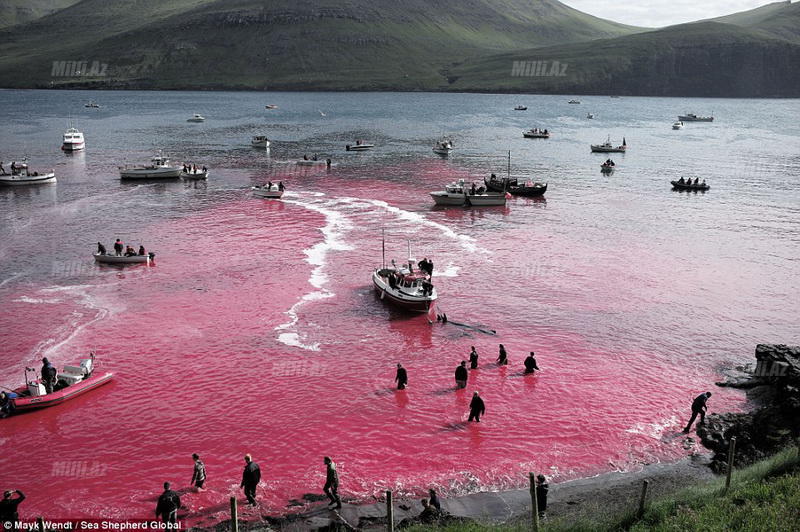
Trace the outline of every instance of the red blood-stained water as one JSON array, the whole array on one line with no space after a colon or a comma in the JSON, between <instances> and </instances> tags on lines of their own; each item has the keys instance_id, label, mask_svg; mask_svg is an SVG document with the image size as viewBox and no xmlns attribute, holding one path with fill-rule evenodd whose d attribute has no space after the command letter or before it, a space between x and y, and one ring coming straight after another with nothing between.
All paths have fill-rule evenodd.
<instances>
[{"instance_id":1,"label":"red blood-stained water","mask_svg":"<svg viewBox=\"0 0 800 532\"><path fill-rule=\"evenodd\" d=\"M740 392L712 387L722 365L749 359L759 329L742 330L742 323L774 313L753 303L762 286L754 280L757 263L728 270L729 261L690 239L653 233L637 225L614 224L610 230L600 219L605 203L560 208L556 192L543 201L513 199L506 208L436 209L422 192L442 185L440 162L414 167L415 183L361 179L356 186L334 174L293 186L282 201L253 200L245 190L196 212L136 228L143 241L157 253L156 266L119 269L93 266L80 285L21 285L2 293L3 384L17 384L21 366L44 354L62 366L95 349L103 369L116 373L113 383L58 407L2 420L2 484L29 492L23 515L127 519L151 517L162 482L169 481L183 493L185 524L209 524L226 517L228 498L237 494L245 452L261 465L260 513L283 513L289 500L320 490L324 481L323 455L338 462L344 498L365 501L388 488L412 495L435 485L447 495L523 485L528 471L542 472L558 481L685 456L683 428L692 398L713 388L712 411L737 410L744 405ZM381 263L381 228L386 230L387 259L406 259L409 239L413 256L433 259L442 310L454 321L498 333L494 335L395 312L374 296L370 271ZM465 390L454 391L453 371L475 345L481 359ZM188 494L193 452L200 454L208 470L207 491ZM480 391L488 409L480 424L465 422L472 392ZM393 390L394 368L399 361L407 367L411 381L406 391ZM524 377L521 362L534 349L542 372ZM500 342L508 349L510 366L498 368L494 363Z\"/></svg>"}]
</instances>

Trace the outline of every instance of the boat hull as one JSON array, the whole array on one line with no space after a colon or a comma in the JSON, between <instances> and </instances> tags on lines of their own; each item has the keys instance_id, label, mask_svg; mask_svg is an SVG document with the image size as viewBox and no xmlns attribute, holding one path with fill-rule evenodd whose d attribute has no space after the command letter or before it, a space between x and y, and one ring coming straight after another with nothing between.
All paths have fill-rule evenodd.
<instances>
[{"instance_id":1,"label":"boat hull","mask_svg":"<svg viewBox=\"0 0 800 532\"><path fill-rule=\"evenodd\" d=\"M149 263L150 259L150 255L135 255L129 256L109 254L105 254L94 253L93 255L96 262L107 264L136 264Z\"/></svg>"},{"instance_id":2,"label":"boat hull","mask_svg":"<svg viewBox=\"0 0 800 532\"><path fill-rule=\"evenodd\" d=\"M159 169L120 169L120 179L172 179L181 177L182 170L179 166L175 168Z\"/></svg>"},{"instance_id":3,"label":"boat hull","mask_svg":"<svg viewBox=\"0 0 800 532\"><path fill-rule=\"evenodd\" d=\"M701 184L696 185L692 184L690 185L685 183L681 183L677 181L671 181L673 188L678 190L693 191L706 191L710 189L710 185L699 185Z\"/></svg>"},{"instance_id":4,"label":"boat hull","mask_svg":"<svg viewBox=\"0 0 800 532\"><path fill-rule=\"evenodd\" d=\"M523 137L526 138L537 138L546 139L550 138L550 134L541 134L527 133L523 133Z\"/></svg>"},{"instance_id":5,"label":"boat hull","mask_svg":"<svg viewBox=\"0 0 800 532\"><path fill-rule=\"evenodd\" d=\"M381 300L385 301L391 304L395 307L404 311L418 313L427 313L434 305L437 297L434 290L433 295L427 297L407 295L396 290L391 289L388 284L388 280L380 276L377 270L373 272L373 285Z\"/></svg>"},{"instance_id":6,"label":"boat hull","mask_svg":"<svg viewBox=\"0 0 800 532\"><path fill-rule=\"evenodd\" d=\"M499 193L495 194L492 193L488 194L467 195L467 200L468 204L475 207L488 206L505 206L507 199L505 194Z\"/></svg>"},{"instance_id":7,"label":"boat hull","mask_svg":"<svg viewBox=\"0 0 800 532\"><path fill-rule=\"evenodd\" d=\"M200 171L198 172L181 172L179 177L186 179L207 179L208 175L208 171Z\"/></svg>"},{"instance_id":8,"label":"boat hull","mask_svg":"<svg viewBox=\"0 0 800 532\"><path fill-rule=\"evenodd\" d=\"M627 149L624 147L611 147L609 148L607 147L591 145L591 151L595 153L624 153Z\"/></svg>"},{"instance_id":9,"label":"boat hull","mask_svg":"<svg viewBox=\"0 0 800 532\"><path fill-rule=\"evenodd\" d=\"M9 175L0 175L0 185L18 186L23 185L31 185L52 183L56 183L57 181L55 174L51 172L51 173L35 176L31 176L17 175L13 176Z\"/></svg>"},{"instance_id":10,"label":"boat hull","mask_svg":"<svg viewBox=\"0 0 800 532\"><path fill-rule=\"evenodd\" d=\"M441 156L447 156L451 153L452 149L433 148L432 151L437 154Z\"/></svg>"},{"instance_id":11,"label":"boat hull","mask_svg":"<svg viewBox=\"0 0 800 532\"><path fill-rule=\"evenodd\" d=\"M99 387L111 381L114 374L109 372L102 375L93 376L49 394L36 397L21 395L27 392L27 387L22 387L15 391L22 396L12 400L15 413L29 411L54 406L76 397Z\"/></svg>"},{"instance_id":12,"label":"boat hull","mask_svg":"<svg viewBox=\"0 0 800 532\"><path fill-rule=\"evenodd\" d=\"M682 116L678 116L679 120L683 122L713 122L714 118L712 117L700 117Z\"/></svg>"},{"instance_id":13,"label":"boat hull","mask_svg":"<svg viewBox=\"0 0 800 532\"><path fill-rule=\"evenodd\" d=\"M450 194L442 192L434 192L430 194L436 205L447 206L463 206L466 202L466 198L464 194Z\"/></svg>"},{"instance_id":14,"label":"boat hull","mask_svg":"<svg viewBox=\"0 0 800 532\"><path fill-rule=\"evenodd\" d=\"M374 148L374 145L346 145L346 151L366 151L371 149Z\"/></svg>"},{"instance_id":15,"label":"boat hull","mask_svg":"<svg viewBox=\"0 0 800 532\"><path fill-rule=\"evenodd\" d=\"M268 199L280 199L285 191L276 189L268 190L264 189L260 187L252 187L253 196Z\"/></svg>"},{"instance_id":16,"label":"boat hull","mask_svg":"<svg viewBox=\"0 0 800 532\"><path fill-rule=\"evenodd\" d=\"M300 160L295 163L299 166L323 166L327 165L327 162L323 160Z\"/></svg>"},{"instance_id":17,"label":"boat hull","mask_svg":"<svg viewBox=\"0 0 800 532\"><path fill-rule=\"evenodd\" d=\"M74 143L70 142L66 142L62 144L62 151L77 151L81 150L85 148L85 142Z\"/></svg>"},{"instance_id":18,"label":"boat hull","mask_svg":"<svg viewBox=\"0 0 800 532\"><path fill-rule=\"evenodd\" d=\"M547 190L547 184L540 186L527 186L517 184L517 180L513 179L509 181L492 181L491 179L484 177L484 182L488 190L499 192L508 192L514 196L535 197L544 195Z\"/></svg>"}]
</instances>

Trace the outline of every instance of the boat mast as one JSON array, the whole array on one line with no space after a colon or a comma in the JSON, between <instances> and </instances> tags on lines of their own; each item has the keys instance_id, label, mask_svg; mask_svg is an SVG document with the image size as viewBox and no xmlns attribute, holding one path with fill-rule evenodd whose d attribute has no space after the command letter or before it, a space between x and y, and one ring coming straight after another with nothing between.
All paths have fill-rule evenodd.
<instances>
[{"instance_id":1,"label":"boat mast","mask_svg":"<svg viewBox=\"0 0 800 532\"><path fill-rule=\"evenodd\" d=\"M509 181L510 179L510 164L511 159L510 154L510 149L508 152L507 170L507 174Z\"/></svg>"}]
</instances>

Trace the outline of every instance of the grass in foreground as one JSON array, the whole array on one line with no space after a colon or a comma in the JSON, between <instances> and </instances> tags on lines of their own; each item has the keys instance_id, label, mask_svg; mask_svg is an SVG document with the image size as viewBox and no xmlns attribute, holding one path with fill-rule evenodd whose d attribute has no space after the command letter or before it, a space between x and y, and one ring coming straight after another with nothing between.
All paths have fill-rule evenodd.
<instances>
[{"instance_id":1,"label":"grass in foreground","mask_svg":"<svg viewBox=\"0 0 800 532\"><path fill-rule=\"evenodd\" d=\"M730 490L724 494L724 478L690 487L671 496L654 501L648 506L643 516L639 519L633 510L622 513L599 512L576 520L568 517L542 523L541 531L610 531L629 530L637 532L698 530L709 531L739 530L744 531L800 531L800 454L796 447L785 451L771 458L734 473ZM466 524L442 527L417 526L406 529L412 532L438 531L453 532L487 532L491 531L512 532L530 530L530 523L525 520L503 525Z\"/></svg>"}]
</instances>

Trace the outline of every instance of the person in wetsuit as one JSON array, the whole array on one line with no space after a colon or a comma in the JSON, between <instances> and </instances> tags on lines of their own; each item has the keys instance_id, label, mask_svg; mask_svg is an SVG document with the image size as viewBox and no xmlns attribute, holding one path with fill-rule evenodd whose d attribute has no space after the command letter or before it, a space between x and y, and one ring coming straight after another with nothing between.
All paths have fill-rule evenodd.
<instances>
[{"instance_id":1,"label":"person in wetsuit","mask_svg":"<svg viewBox=\"0 0 800 532\"><path fill-rule=\"evenodd\" d=\"M252 459L251 454L246 454L244 458L246 464L244 468L240 487L242 487L247 498L248 502L252 507L256 505L255 495L256 493L256 488L261 478L260 468Z\"/></svg>"},{"instance_id":2,"label":"person in wetsuit","mask_svg":"<svg viewBox=\"0 0 800 532\"><path fill-rule=\"evenodd\" d=\"M53 393L53 390L57 380L57 370L49 361L46 357L42 359L43 363L41 371L42 384L44 384L45 388L47 394Z\"/></svg>"},{"instance_id":3,"label":"person in wetsuit","mask_svg":"<svg viewBox=\"0 0 800 532\"><path fill-rule=\"evenodd\" d=\"M107 251L106 250L102 243L98 242L97 245L97 253L101 255L105 255Z\"/></svg>"},{"instance_id":4,"label":"person in wetsuit","mask_svg":"<svg viewBox=\"0 0 800 532\"><path fill-rule=\"evenodd\" d=\"M466 361L462 361L455 371L455 376L456 386L458 389L465 388L467 384L468 372L466 366Z\"/></svg>"},{"instance_id":5,"label":"person in wetsuit","mask_svg":"<svg viewBox=\"0 0 800 532\"><path fill-rule=\"evenodd\" d=\"M142 256L146 255L146 251L143 245L140 245L138 252L139 257L140 256Z\"/></svg>"},{"instance_id":6,"label":"person in wetsuit","mask_svg":"<svg viewBox=\"0 0 800 532\"><path fill-rule=\"evenodd\" d=\"M478 367L478 359L479 357L477 352L474 346L471 346L471 351L469 355L470 367L470 369L477 369Z\"/></svg>"},{"instance_id":7,"label":"person in wetsuit","mask_svg":"<svg viewBox=\"0 0 800 532\"><path fill-rule=\"evenodd\" d=\"M335 463L333 462L331 458L326 456L323 461L326 465L326 481L323 490L330 500L329 506L334 506L337 510L342 508L341 500L338 494L338 489L339 481Z\"/></svg>"},{"instance_id":8,"label":"person in wetsuit","mask_svg":"<svg viewBox=\"0 0 800 532\"><path fill-rule=\"evenodd\" d=\"M181 505L180 499L177 493L170 489L170 482L164 482L164 492L159 496L155 512L156 518L161 517L163 523L177 525L177 512Z\"/></svg>"},{"instance_id":9,"label":"person in wetsuit","mask_svg":"<svg viewBox=\"0 0 800 532\"><path fill-rule=\"evenodd\" d=\"M14 403L11 401L19 397L17 393L9 391L9 392L2 391L0 394L0 417L5 417L9 416L14 413L15 409Z\"/></svg>"},{"instance_id":10,"label":"person in wetsuit","mask_svg":"<svg viewBox=\"0 0 800 532\"><path fill-rule=\"evenodd\" d=\"M507 353L505 348L503 344L499 344L499 354L496 362L497 362L498 365L508 365Z\"/></svg>"},{"instance_id":11,"label":"person in wetsuit","mask_svg":"<svg viewBox=\"0 0 800 532\"><path fill-rule=\"evenodd\" d=\"M476 390L473 395L473 397L470 403L470 412L469 416L468 421L473 421L473 418L476 422L480 422L480 416L485 413L485 405L483 401L479 396L479 394Z\"/></svg>"},{"instance_id":12,"label":"person in wetsuit","mask_svg":"<svg viewBox=\"0 0 800 532\"><path fill-rule=\"evenodd\" d=\"M395 380L397 383L397 390L404 390L408 382L408 377L406 369L399 363L397 365L397 371Z\"/></svg>"},{"instance_id":13,"label":"person in wetsuit","mask_svg":"<svg viewBox=\"0 0 800 532\"><path fill-rule=\"evenodd\" d=\"M6 490L4 494L2 501L0 501L0 522L5 523L11 522L13 528L13 523L19 521L18 508L19 504L23 502L26 498L23 492L19 490ZM15 493L19 496L16 498L11 498Z\"/></svg>"},{"instance_id":14,"label":"person in wetsuit","mask_svg":"<svg viewBox=\"0 0 800 532\"><path fill-rule=\"evenodd\" d=\"M705 414L707 410L707 400L711 397L712 393L710 392L705 392L695 398L692 404L692 415L687 425L683 431L684 433L688 433L697 416L700 415L700 420L699 424L704 424L705 418Z\"/></svg>"},{"instance_id":15,"label":"person in wetsuit","mask_svg":"<svg viewBox=\"0 0 800 532\"><path fill-rule=\"evenodd\" d=\"M540 369L537 364L534 353L532 350L526 359L525 359L524 363L525 369L525 373L533 373L535 371Z\"/></svg>"},{"instance_id":16,"label":"person in wetsuit","mask_svg":"<svg viewBox=\"0 0 800 532\"><path fill-rule=\"evenodd\" d=\"M122 255L122 254L124 247L124 246L122 242L119 238L115 240L114 246L115 254L118 256Z\"/></svg>"},{"instance_id":17,"label":"person in wetsuit","mask_svg":"<svg viewBox=\"0 0 800 532\"><path fill-rule=\"evenodd\" d=\"M194 462L193 476L192 477L191 484L195 487L197 491L202 491L206 477L206 471L204 463L200 460L200 456L196 453L192 453L192 458Z\"/></svg>"}]
</instances>

